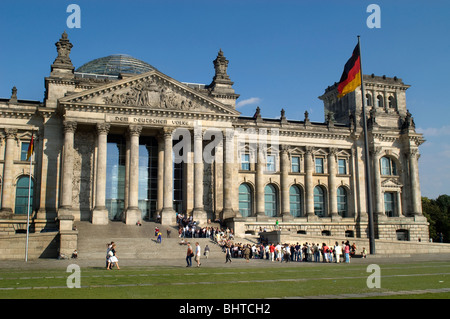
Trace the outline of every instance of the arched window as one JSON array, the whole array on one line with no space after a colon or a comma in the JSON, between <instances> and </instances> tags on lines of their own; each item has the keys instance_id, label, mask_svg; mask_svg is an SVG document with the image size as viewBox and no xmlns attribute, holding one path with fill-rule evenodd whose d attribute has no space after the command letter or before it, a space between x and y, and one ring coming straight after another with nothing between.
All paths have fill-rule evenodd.
<instances>
[{"instance_id":1,"label":"arched window","mask_svg":"<svg viewBox=\"0 0 450 319\"><path fill-rule=\"evenodd\" d=\"M380 95L378 95L377 98L377 106L381 108L383 107L383 97Z\"/></svg>"},{"instance_id":2,"label":"arched window","mask_svg":"<svg viewBox=\"0 0 450 319\"><path fill-rule=\"evenodd\" d=\"M296 185L292 185L289 190L290 202L290 214L295 217L299 217L302 215L301 196L301 192L300 188Z\"/></svg>"},{"instance_id":3,"label":"arched window","mask_svg":"<svg viewBox=\"0 0 450 319\"><path fill-rule=\"evenodd\" d=\"M33 204L33 189L34 183L32 178L31 181L31 187L29 191L29 186L30 180L29 176L23 176L18 179L16 187L15 210L15 214L22 215L26 215L28 212L28 205L29 204L29 211L31 216ZM30 193L30 199L29 203L28 203L29 195Z\"/></svg>"},{"instance_id":4,"label":"arched window","mask_svg":"<svg viewBox=\"0 0 450 319\"><path fill-rule=\"evenodd\" d=\"M277 216L278 204L277 195L277 191L274 185L270 184L269 184L265 187L264 191L265 207L265 214L270 217L274 217Z\"/></svg>"},{"instance_id":5,"label":"arched window","mask_svg":"<svg viewBox=\"0 0 450 319\"><path fill-rule=\"evenodd\" d=\"M389 175L387 176L393 175L397 175L397 173L395 161L394 161L389 157L385 156L380 159L381 176L382 175Z\"/></svg>"},{"instance_id":6,"label":"arched window","mask_svg":"<svg viewBox=\"0 0 450 319\"><path fill-rule=\"evenodd\" d=\"M341 186L337 190L337 196L338 214L342 217L348 217L348 199L347 192L345 188Z\"/></svg>"},{"instance_id":7,"label":"arched window","mask_svg":"<svg viewBox=\"0 0 450 319\"><path fill-rule=\"evenodd\" d=\"M326 216L326 208L325 197L325 193L324 189L320 186L316 186L314 189L314 212L318 217L322 217Z\"/></svg>"},{"instance_id":8,"label":"arched window","mask_svg":"<svg viewBox=\"0 0 450 319\"><path fill-rule=\"evenodd\" d=\"M390 96L388 100L389 102L389 108L395 108L396 106L395 98L392 96Z\"/></svg>"},{"instance_id":9,"label":"arched window","mask_svg":"<svg viewBox=\"0 0 450 319\"><path fill-rule=\"evenodd\" d=\"M366 94L366 106L372 106L372 98L371 94Z\"/></svg>"},{"instance_id":10,"label":"arched window","mask_svg":"<svg viewBox=\"0 0 450 319\"><path fill-rule=\"evenodd\" d=\"M244 183L239 186L239 211L243 217L250 217L252 214L252 197L253 199L252 191L251 187L246 183Z\"/></svg>"}]
</instances>

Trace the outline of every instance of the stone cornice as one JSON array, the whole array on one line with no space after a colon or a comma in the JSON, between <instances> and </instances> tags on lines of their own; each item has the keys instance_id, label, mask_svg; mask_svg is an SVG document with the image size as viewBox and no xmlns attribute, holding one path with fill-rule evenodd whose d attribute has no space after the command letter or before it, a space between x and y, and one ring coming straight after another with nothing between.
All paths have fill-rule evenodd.
<instances>
[{"instance_id":1,"label":"stone cornice","mask_svg":"<svg viewBox=\"0 0 450 319\"><path fill-rule=\"evenodd\" d=\"M1 109L0 107L0 118L5 118L24 119L31 119L36 113L36 109L32 110L27 110L7 109Z\"/></svg>"},{"instance_id":2,"label":"stone cornice","mask_svg":"<svg viewBox=\"0 0 450 319\"><path fill-rule=\"evenodd\" d=\"M104 113L112 115L120 115L158 117L165 117L185 119L190 119L210 121L225 121L234 122L236 115L219 113L207 113L199 111L188 111L154 108L156 109L144 108L138 108L133 106L103 105L83 103L63 102L59 102L57 109L57 113L63 115L66 110L90 113L90 112L99 113Z\"/></svg>"}]
</instances>

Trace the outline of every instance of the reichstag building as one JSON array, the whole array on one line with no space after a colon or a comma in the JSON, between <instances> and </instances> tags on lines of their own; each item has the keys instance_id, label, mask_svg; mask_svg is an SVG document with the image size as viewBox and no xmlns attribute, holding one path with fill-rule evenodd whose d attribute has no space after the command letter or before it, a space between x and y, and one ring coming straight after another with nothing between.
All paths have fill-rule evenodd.
<instances>
[{"instance_id":1,"label":"reichstag building","mask_svg":"<svg viewBox=\"0 0 450 319\"><path fill-rule=\"evenodd\" d=\"M45 80L45 98L41 101L20 100L20 88L12 88L11 97L0 99L1 234L13 234L22 229L28 209L28 189L31 185L31 226L36 233L54 226L69 231L72 221L85 220L101 226L118 220L128 225L159 219L163 225L175 225L177 214L186 214L201 224L219 220L233 228L237 235L272 228L278 220L280 228L302 234L368 238L368 224L361 88L341 98L337 98L337 84L329 86L319 98L324 104L324 122L311 122L306 111L303 119L288 119L283 109L278 119L263 118L258 107L252 117L242 116L235 106L238 98L227 70L229 63L221 49L213 61L215 75L209 84L182 83L170 77L151 65L127 55L113 55L93 60L75 69L69 56L73 46L65 32L56 44L57 55ZM413 118L407 109L405 93L409 87L398 77L364 75L367 110L375 235L377 239L428 241L428 224L422 213L418 165L419 153L418 148L424 141L423 136L416 132ZM26 154L33 135L35 141L31 174Z\"/></svg>"}]
</instances>

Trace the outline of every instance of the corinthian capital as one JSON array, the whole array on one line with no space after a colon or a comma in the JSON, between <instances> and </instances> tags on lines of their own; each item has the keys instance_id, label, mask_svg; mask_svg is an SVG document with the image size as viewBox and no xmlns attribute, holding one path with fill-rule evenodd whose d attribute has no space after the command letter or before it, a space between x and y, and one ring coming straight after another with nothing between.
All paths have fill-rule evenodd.
<instances>
[{"instance_id":1,"label":"corinthian capital","mask_svg":"<svg viewBox=\"0 0 450 319\"><path fill-rule=\"evenodd\" d=\"M77 123L73 121L64 121L63 125L64 127L64 132L67 133L74 133L77 127Z\"/></svg>"},{"instance_id":2,"label":"corinthian capital","mask_svg":"<svg viewBox=\"0 0 450 319\"><path fill-rule=\"evenodd\" d=\"M5 128L5 135L7 139L15 139L17 134L18 130L14 128Z\"/></svg>"},{"instance_id":3,"label":"corinthian capital","mask_svg":"<svg viewBox=\"0 0 450 319\"><path fill-rule=\"evenodd\" d=\"M130 125L128 128L128 132L130 135L131 136L138 136L140 135L142 130L142 126L136 125Z\"/></svg>"},{"instance_id":4,"label":"corinthian capital","mask_svg":"<svg viewBox=\"0 0 450 319\"><path fill-rule=\"evenodd\" d=\"M110 124L104 123L98 123L97 126L97 131L99 135L102 134L106 134L106 136L109 132L110 128Z\"/></svg>"}]
</instances>

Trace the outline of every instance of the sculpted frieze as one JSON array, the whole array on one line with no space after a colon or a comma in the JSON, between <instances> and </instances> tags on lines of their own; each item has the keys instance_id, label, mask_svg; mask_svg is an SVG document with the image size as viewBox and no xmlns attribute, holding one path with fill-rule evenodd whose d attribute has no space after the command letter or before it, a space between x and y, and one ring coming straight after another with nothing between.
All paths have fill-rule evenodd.
<instances>
[{"instance_id":1,"label":"sculpted frieze","mask_svg":"<svg viewBox=\"0 0 450 319\"><path fill-rule=\"evenodd\" d=\"M103 97L104 104L115 105L136 106L140 107L157 108L164 109L198 111L205 111L205 108L193 97L188 97L177 92L167 85L162 85L162 83L153 77L152 77L147 80L130 86L125 92L113 93L111 95Z\"/></svg>"}]
</instances>

